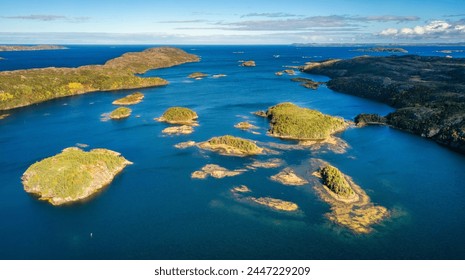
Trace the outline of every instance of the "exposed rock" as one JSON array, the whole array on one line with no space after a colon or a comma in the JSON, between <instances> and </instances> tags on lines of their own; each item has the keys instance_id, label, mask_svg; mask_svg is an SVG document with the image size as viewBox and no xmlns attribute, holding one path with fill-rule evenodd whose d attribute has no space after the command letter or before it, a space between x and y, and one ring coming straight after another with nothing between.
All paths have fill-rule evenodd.
<instances>
[{"instance_id":1,"label":"exposed rock","mask_svg":"<svg viewBox=\"0 0 465 280\"><path fill-rule=\"evenodd\" d=\"M260 111L262 110L254 112L252 113L255 115L261 117L267 117L267 115L265 111Z\"/></svg>"},{"instance_id":2,"label":"exposed rock","mask_svg":"<svg viewBox=\"0 0 465 280\"><path fill-rule=\"evenodd\" d=\"M233 187L235 188L231 189L231 192L236 193L248 193L252 191L246 186L244 185L240 185L242 186Z\"/></svg>"},{"instance_id":3,"label":"exposed rock","mask_svg":"<svg viewBox=\"0 0 465 280\"><path fill-rule=\"evenodd\" d=\"M4 119L10 115L8 114L0 114L0 120L3 119Z\"/></svg>"},{"instance_id":4,"label":"exposed rock","mask_svg":"<svg viewBox=\"0 0 465 280\"><path fill-rule=\"evenodd\" d=\"M235 170L232 171L218 165L214 164L208 164L201 168L203 169L198 171L194 171L191 175L191 178L202 179L204 179L209 176L220 179L226 177L236 176L241 174L246 171L245 169L241 169Z\"/></svg>"},{"instance_id":5,"label":"exposed rock","mask_svg":"<svg viewBox=\"0 0 465 280\"><path fill-rule=\"evenodd\" d=\"M234 125L235 128L244 129L242 130L256 129L257 127L253 125L248 122L240 122L238 124Z\"/></svg>"},{"instance_id":6,"label":"exposed rock","mask_svg":"<svg viewBox=\"0 0 465 280\"><path fill-rule=\"evenodd\" d=\"M195 72L191 74L187 77L189 78L196 79L200 79L208 76L209 75L201 72Z\"/></svg>"},{"instance_id":7,"label":"exposed rock","mask_svg":"<svg viewBox=\"0 0 465 280\"><path fill-rule=\"evenodd\" d=\"M386 124L387 121L386 118L381 116L377 114L360 114L355 117L354 121L357 126L372 125L382 125Z\"/></svg>"},{"instance_id":8,"label":"exposed rock","mask_svg":"<svg viewBox=\"0 0 465 280\"><path fill-rule=\"evenodd\" d=\"M279 71L274 73L276 74L274 75L279 76L281 76L285 73L283 71Z\"/></svg>"},{"instance_id":9,"label":"exposed rock","mask_svg":"<svg viewBox=\"0 0 465 280\"><path fill-rule=\"evenodd\" d=\"M196 145L196 142L194 141L188 141L186 142L182 142L175 145L176 148L180 149L184 149L190 147L192 147Z\"/></svg>"},{"instance_id":10,"label":"exposed rock","mask_svg":"<svg viewBox=\"0 0 465 280\"><path fill-rule=\"evenodd\" d=\"M290 80L296 82L301 82L301 85L304 87L315 90L322 84L325 84L322 82L316 82L311 79L307 78L303 78L297 77L299 78L294 78Z\"/></svg>"},{"instance_id":11,"label":"exposed rock","mask_svg":"<svg viewBox=\"0 0 465 280\"><path fill-rule=\"evenodd\" d=\"M292 69L288 69L284 70L285 73L289 75L295 75L296 74L294 70Z\"/></svg>"},{"instance_id":12,"label":"exposed rock","mask_svg":"<svg viewBox=\"0 0 465 280\"><path fill-rule=\"evenodd\" d=\"M250 67L255 67L256 65L255 61L251 60L247 61L242 62L241 66Z\"/></svg>"},{"instance_id":13,"label":"exposed rock","mask_svg":"<svg viewBox=\"0 0 465 280\"><path fill-rule=\"evenodd\" d=\"M275 181L279 182L285 185L289 185L298 186L303 185L309 183L305 179L301 178L295 174L295 172L290 168L286 168L282 170L282 171L275 175L271 176L271 179Z\"/></svg>"},{"instance_id":14,"label":"exposed rock","mask_svg":"<svg viewBox=\"0 0 465 280\"><path fill-rule=\"evenodd\" d=\"M247 198L251 200L251 201L256 203L270 208L274 210L292 212L292 211L296 211L299 209L297 204L296 204L292 202L269 197L260 197L258 198L252 197Z\"/></svg>"},{"instance_id":15,"label":"exposed rock","mask_svg":"<svg viewBox=\"0 0 465 280\"><path fill-rule=\"evenodd\" d=\"M162 133L167 134L178 134L176 135L183 134L191 134L194 130L192 126L184 125L180 126L176 126L165 128L166 129L162 130Z\"/></svg>"},{"instance_id":16,"label":"exposed rock","mask_svg":"<svg viewBox=\"0 0 465 280\"><path fill-rule=\"evenodd\" d=\"M118 153L110 150L102 149L96 149L86 152L76 147L72 147L63 150L60 154L42 160L31 165L22 176L22 181L26 192L34 194L38 196L40 200L45 200L54 205L59 205L73 202L85 199L111 183L114 177L128 165L133 164L124 158Z\"/></svg>"}]
</instances>

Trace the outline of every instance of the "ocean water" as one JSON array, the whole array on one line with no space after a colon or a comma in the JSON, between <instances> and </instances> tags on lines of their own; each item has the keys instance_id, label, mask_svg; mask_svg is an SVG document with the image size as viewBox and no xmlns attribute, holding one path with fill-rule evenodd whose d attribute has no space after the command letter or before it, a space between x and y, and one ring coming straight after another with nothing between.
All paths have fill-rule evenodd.
<instances>
[{"instance_id":1,"label":"ocean water","mask_svg":"<svg viewBox=\"0 0 465 280\"><path fill-rule=\"evenodd\" d=\"M103 121L101 115L115 109L111 102L135 91L100 92L55 100L15 110L0 122L0 259L465 259L465 157L423 138L383 126L351 128L337 135L349 145L346 153L336 153L327 149L281 151L281 155L266 155L249 158L226 157L192 148L181 150L174 147L177 143L190 140L203 141L215 136L230 134L266 143L294 144L267 136L268 121L250 114L281 102L288 101L350 120L360 113L386 114L394 110L387 105L332 91L323 86L316 91L305 89L285 75L279 77L273 74L287 66L301 65L308 61L330 58L347 58L368 53L353 52L353 47L331 47L305 48L290 46L181 46L184 50L201 56L201 62L146 72L143 76L158 76L170 81L169 86L139 90L146 95L142 103L131 106L133 113L130 118L120 121ZM256 159L281 158L303 176L307 176L310 161L315 158L327 161L348 175L365 190L375 204L385 206L393 215L375 227L371 234L359 235L328 221L329 206L318 198L311 185L296 187L285 186L268 179L283 168L251 170L239 176L221 179L191 179L190 174L208 163L217 164L231 169L242 168ZM134 163L117 176L110 186L88 201L60 207L54 207L26 193L21 183L21 174L34 162L53 155L77 143L88 144L90 149L103 147L117 151ZM141 51L149 46L70 46L67 50L0 53L0 70L8 70L55 66L72 67L89 64L98 64L129 51ZM171 106L186 106L198 112L200 124L192 135L166 136L160 132L168 126L153 120ZM231 187L246 184L255 196L268 196L296 202L301 210L296 214L281 213L235 200L230 193ZM456 47L405 47L412 54L446 56L436 51L446 49L465 49ZM260 136L236 129L232 126L245 119L257 125ZM228 75L221 78L187 79L189 73L198 72ZM238 61L254 59L258 65L252 68L240 67ZM307 77L324 81L326 77L297 73L297 77ZM453 52L452 56L465 56L465 52Z\"/></svg>"}]
</instances>

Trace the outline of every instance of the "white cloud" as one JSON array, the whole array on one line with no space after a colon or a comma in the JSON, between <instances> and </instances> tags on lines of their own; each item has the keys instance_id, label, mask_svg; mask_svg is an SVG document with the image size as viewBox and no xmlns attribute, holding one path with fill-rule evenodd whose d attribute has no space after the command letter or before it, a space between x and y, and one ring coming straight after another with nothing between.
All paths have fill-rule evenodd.
<instances>
[{"instance_id":1,"label":"white cloud","mask_svg":"<svg viewBox=\"0 0 465 280\"><path fill-rule=\"evenodd\" d=\"M401 29L389 28L385 29L380 32L379 35L384 36L397 37L420 38L449 38L454 35L465 36L465 25L459 23L461 22L449 22L442 20L434 20L422 26L409 27L399 28Z\"/></svg>"},{"instance_id":2,"label":"white cloud","mask_svg":"<svg viewBox=\"0 0 465 280\"><path fill-rule=\"evenodd\" d=\"M398 30L394 28L389 28L387 29L386 29L380 32L382 33L379 34L387 36L394 35L398 34Z\"/></svg>"}]
</instances>

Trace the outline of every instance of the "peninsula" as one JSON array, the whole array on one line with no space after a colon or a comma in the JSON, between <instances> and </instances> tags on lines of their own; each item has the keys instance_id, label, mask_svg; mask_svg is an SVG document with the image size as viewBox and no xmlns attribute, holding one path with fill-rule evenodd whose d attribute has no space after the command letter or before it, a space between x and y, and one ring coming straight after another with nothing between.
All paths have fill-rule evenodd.
<instances>
[{"instance_id":1,"label":"peninsula","mask_svg":"<svg viewBox=\"0 0 465 280\"><path fill-rule=\"evenodd\" d=\"M67 47L54 45L32 45L34 46L26 45L0 45L0 51L30 51L49 50L58 50L67 49Z\"/></svg>"},{"instance_id":2,"label":"peninsula","mask_svg":"<svg viewBox=\"0 0 465 280\"><path fill-rule=\"evenodd\" d=\"M132 52L108 61L103 65L92 65L75 68L55 68L55 67L35 69L8 71L0 72L0 110L6 110L25 106L61 97L76 95L90 92L127 89L133 89L167 85L168 81L155 77L143 78L136 75L144 73L151 69L163 68L189 62L199 61L199 57L187 53L177 48L164 47L162 48L152 48L139 52Z\"/></svg>"},{"instance_id":3,"label":"peninsula","mask_svg":"<svg viewBox=\"0 0 465 280\"><path fill-rule=\"evenodd\" d=\"M389 114L383 118L373 116L369 118L376 121L383 120L393 127L411 132L430 139L465 154L465 59L437 57L427 57L411 55L405 56L371 57L358 57L346 60L334 60L307 64L301 68L302 71L313 74L326 75L332 79L326 85L333 90L382 102L397 108L395 112ZM362 119L367 123L366 114Z\"/></svg>"},{"instance_id":4,"label":"peninsula","mask_svg":"<svg viewBox=\"0 0 465 280\"><path fill-rule=\"evenodd\" d=\"M88 152L75 147L65 149L59 154L42 160L31 165L25 172L22 177L22 181L26 192L34 194L38 196L40 200L45 200L54 205L59 205L73 202L85 199L111 183L114 177L128 165L132 163L127 160L118 153L110 150L102 149L94 149Z\"/></svg>"}]
</instances>

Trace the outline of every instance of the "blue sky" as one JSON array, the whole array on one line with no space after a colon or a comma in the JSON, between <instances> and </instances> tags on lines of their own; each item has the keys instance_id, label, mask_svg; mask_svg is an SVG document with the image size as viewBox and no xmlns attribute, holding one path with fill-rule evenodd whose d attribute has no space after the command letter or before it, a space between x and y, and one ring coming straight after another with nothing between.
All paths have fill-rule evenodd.
<instances>
[{"instance_id":1,"label":"blue sky","mask_svg":"<svg viewBox=\"0 0 465 280\"><path fill-rule=\"evenodd\" d=\"M267 44L312 43L446 43L465 42L465 5L463 0L448 1L416 0L391 1L365 0L270 0L266 1L240 0L229 1L181 0L150 1L136 0L80 0L76 1L36 0L3 1L0 5L0 44L14 43L105 44Z\"/></svg>"}]
</instances>

